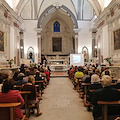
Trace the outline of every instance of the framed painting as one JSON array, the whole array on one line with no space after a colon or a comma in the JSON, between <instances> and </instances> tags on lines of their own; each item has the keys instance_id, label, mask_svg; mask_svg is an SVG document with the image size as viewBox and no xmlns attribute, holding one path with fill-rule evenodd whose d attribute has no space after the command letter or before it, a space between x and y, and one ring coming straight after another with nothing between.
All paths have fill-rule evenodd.
<instances>
[{"instance_id":1,"label":"framed painting","mask_svg":"<svg viewBox=\"0 0 120 120\"><path fill-rule=\"evenodd\" d=\"M52 42L53 52L62 52L62 38L52 38Z\"/></svg>"},{"instance_id":2,"label":"framed painting","mask_svg":"<svg viewBox=\"0 0 120 120\"><path fill-rule=\"evenodd\" d=\"M0 31L0 52L4 52L4 32Z\"/></svg>"},{"instance_id":3,"label":"framed painting","mask_svg":"<svg viewBox=\"0 0 120 120\"><path fill-rule=\"evenodd\" d=\"M114 50L120 50L120 29L117 30L113 32L114 44L113 43L114 47Z\"/></svg>"}]
</instances>

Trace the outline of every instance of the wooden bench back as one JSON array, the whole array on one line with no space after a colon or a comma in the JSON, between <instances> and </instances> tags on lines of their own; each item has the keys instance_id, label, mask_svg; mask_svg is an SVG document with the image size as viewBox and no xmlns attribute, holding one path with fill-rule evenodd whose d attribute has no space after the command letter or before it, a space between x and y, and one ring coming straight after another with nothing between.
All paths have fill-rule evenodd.
<instances>
[{"instance_id":1,"label":"wooden bench back","mask_svg":"<svg viewBox=\"0 0 120 120\"><path fill-rule=\"evenodd\" d=\"M102 105L102 116L103 120L108 120L108 106L113 105L120 105L120 101L113 101L109 102L103 101L98 101L97 103L100 105Z\"/></svg>"},{"instance_id":2,"label":"wooden bench back","mask_svg":"<svg viewBox=\"0 0 120 120\"><path fill-rule=\"evenodd\" d=\"M15 120L15 107L19 106L21 103L0 103L0 120Z\"/></svg>"}]
</instances>

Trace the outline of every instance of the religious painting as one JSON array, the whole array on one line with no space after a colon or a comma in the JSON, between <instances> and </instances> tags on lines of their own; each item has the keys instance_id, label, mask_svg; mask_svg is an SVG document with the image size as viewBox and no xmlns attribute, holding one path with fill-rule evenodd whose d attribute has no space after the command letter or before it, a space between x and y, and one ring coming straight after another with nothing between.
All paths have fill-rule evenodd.
<instances>
[{"instance_id":1,"label":"religious painting","mask_svg":"<svg viewBox=\"0 0 120 120\"><path fill-rule=\"evenodd\" d=\"M62 38L52 38L52 44L53 52L62 52Z\"/></svg>"},{"instance_id":2,"label":"religious painting","mask_svg":"<svg viewBox=\"0 0 120 120\"><path fill-rule=\"evenodd\" d=\"M119 50L120 48L120 29L118 30L117 30L113 32L114 42L114 50Z\"/></svg>"},{"instance_id":3,"label":"religious painting","mask_svg":"<svg viewBox=\"0 0 120 120\"><path fill-rule=\"evenodd\" d=\"M4 52L4 34L1 30L0 32L0 51L3 52Z\"/></svg>"}]
</instances>

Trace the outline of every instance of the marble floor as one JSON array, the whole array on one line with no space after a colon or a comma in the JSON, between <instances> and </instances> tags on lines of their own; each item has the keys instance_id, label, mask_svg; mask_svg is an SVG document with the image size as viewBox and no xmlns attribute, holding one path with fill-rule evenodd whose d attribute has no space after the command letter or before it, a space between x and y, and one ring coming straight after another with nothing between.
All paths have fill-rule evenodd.
<instances>
[{"instance_id":1,"label":"marble floor","mask_svg":"<svg viewBox=\"0 0 120 120\"><path fill-rule=\"evenodd\" d=\"M78 93L74 90L73 91L73 86L70 80L66 77L53 77L55 78L51 78L50 83L44 91L44 93L42 97L43 100L40 101L40 105L41 111L43 114L41 116L37 117L34 115L33 115L28 119L31 120L93 120L92 113L93 112L88 112L86 108L83 106L83 102L79 97Z\"/></svg>"}]
</instances>

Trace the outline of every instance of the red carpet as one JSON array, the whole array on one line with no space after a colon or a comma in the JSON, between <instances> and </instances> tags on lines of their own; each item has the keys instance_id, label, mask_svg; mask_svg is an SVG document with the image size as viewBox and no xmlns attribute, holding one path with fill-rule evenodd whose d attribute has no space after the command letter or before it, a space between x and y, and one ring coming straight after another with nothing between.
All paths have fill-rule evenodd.
<instances>
[{"instance_id":1,"label":"red carpet","mask_svg":"<svg viewBox=\"0 0 120 120\"><path fill-rule=\"evenodd\" d=\"M51 72L51 77L58 77L56 76L67 77L68 76L67 72Z\"/></svg>"}]
</instances>

